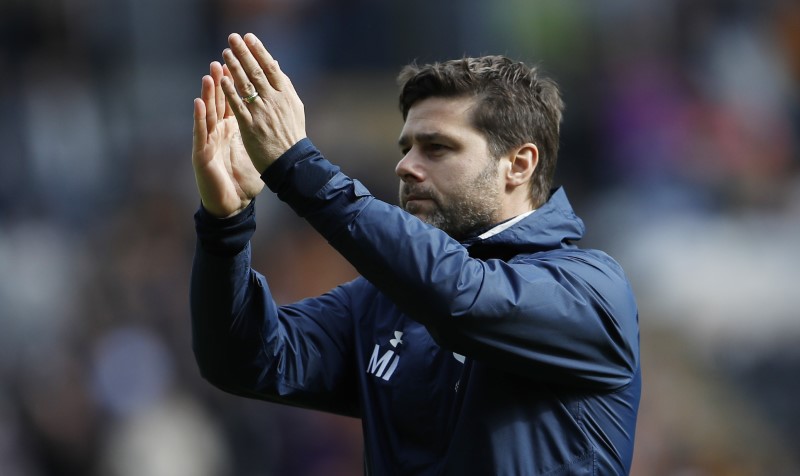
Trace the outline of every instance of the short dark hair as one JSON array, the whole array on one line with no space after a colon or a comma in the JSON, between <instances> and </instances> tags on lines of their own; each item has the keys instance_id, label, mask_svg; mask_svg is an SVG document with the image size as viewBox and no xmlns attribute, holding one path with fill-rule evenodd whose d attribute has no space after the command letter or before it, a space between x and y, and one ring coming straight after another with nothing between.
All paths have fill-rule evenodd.
<instances>
[{"instance_id":1,"label":"short dark hair","mask_svg":"<svg viewBox=\"0 0 800 476\"><path fill-rule=\"evenodd\" d=\"M551 79L541 75L536 67L531 67L503 56L494 55L474 58L469 57L419 66L415 63L405 66L397 76L401 89L399 101L403 119L407 118L409 109L418 101L431 97L476 97L477 103L471 119L477 130L485 134L491 153L498 157L527 142L535 143L539 152L539 163L531 181L531 193L534 206L539 206L548 200L552 185L558 153L560 125L564 106L557 84Z\"/></svg>"}]
</instances>

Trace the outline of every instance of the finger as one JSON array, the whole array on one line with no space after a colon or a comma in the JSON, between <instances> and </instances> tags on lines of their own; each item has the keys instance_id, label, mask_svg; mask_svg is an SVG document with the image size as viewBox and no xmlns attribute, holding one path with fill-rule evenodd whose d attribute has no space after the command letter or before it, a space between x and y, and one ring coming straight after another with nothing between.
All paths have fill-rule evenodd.
<instances>
[{"instance_id":1,"label":"finger","mask_svg":"<svg viewBox=\"0 0 800 476\"><path fill-rule=\"evenodd\" d=\"M194 103L193 142L193 157L197 153L203 150L207 142L206 110L205 103L201 98L195 98Z\"/></svg>"},{"instance_id":2,"label":"finger","mask_svg":"<svg viewBox=\"0 0 800 476\"><path fill-rule=\"evenodd\" d=\"M245 42L240 35L235 33L230 35L228 39L230 47L230 49L239 62L247 78L255 87L256 91L263 93L267 92L270 86L263 69L253 55Z\"/></svg>"},{"instance_id":3,"label":"finger","mask_svg":"<svg viewBox=\"0 0 800 476\"><path fill-rule=\"evenodd\" d=\"M247 75L238 59L234 54L230 48L223 50L223 57L228 68L231 74L236 90L238 90L242 97L249 97L258 93L256 88L247 76ZM236 112L234 107L234 113Z\"/></svg>"},{"instance_id":4,"label":"finger","mask_svg":"<svg viewBox=\"0 0 800 476\"><path fill-rule=\"evenodd\" d=\"M205 75L202 79L201 97L205 104L204 103L205 108L207 133L210 133L215 128L217 123L216 106L216 101L214 97L214 82L211 76Z\"/></svg>"},{"instance_id":5,"label":"finger","mask_svg":"<svg viewBox=\"0 0 800 476\"><path fill-rule=\"evenodd\" d=\"M244 38L245 43L263 71L271 86L278 91L286 90L291 84L290 79L281 70L278 63L266 49L261 41L253 33L247 33Z\"/></svg>"},{"instance_id":6,"label":"finger","mask_svg":"<svg viewBox=\"0 0 800 476\"><path fill-rule=\"evenodd\" d=\"M250 113L243 101L237 92L233 81L228 77L222 77L221 84L222 88L230 108L237 120L237 122L247 121L251 118Z\"/></svg>"},{"instance_id":7,"label":"finger","mask_svg":"<svg viewBox=\"0 0 800 476\"><path fill-rule=\"evenodd\" d=\"M229 117L234 116L229 102L225 99L225 112L223 117ZM230 71L227 66L228 65L223 65L223 76L227 77L231 81L233 81ZM224 93L222 96L224 99ZM221 85L220 88L221 90Z\"/></svg>"},{"instance_id":8,"label":"finger","mask_svg":"<svg viewBox=\"0 0 800 476\"><path fill-rule=\"evenodd\" d=\"M214 81L215 89L216 113L217 119L220 120L225 117L226 107L226 102L224 94L221 88L220 82L223 75L224 74L222 65L219 62L215 61L211 63L210 68L211 75Z\"/></svg>"}]
</instances>

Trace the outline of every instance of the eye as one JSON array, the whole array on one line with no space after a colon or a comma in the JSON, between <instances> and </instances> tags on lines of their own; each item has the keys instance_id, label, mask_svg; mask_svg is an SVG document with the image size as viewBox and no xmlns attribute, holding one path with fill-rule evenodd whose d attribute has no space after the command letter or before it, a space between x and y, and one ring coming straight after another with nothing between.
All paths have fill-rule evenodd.
<instances>
[{"instance_id":1,"label":"eye","mask_svg":"<svg viewBox=\"0 0 800 476\"><path fill-rule=\"evenodd\" d=\"M447 150L449 148L448 147L442 144L435 143L431 143L426 146L427 150L432 153L441 153Z\"/></svg>"}]
</instances>

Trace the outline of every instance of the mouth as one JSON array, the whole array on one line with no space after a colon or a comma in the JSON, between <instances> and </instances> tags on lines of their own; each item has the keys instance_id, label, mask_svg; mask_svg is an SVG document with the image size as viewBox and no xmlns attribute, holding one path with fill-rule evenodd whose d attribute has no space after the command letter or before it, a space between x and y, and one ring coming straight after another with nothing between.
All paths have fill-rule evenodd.
<instances>
[{"instance_id":1,"label":"mouth","mask_svg":"<svg viewBox=\"0 0 800 476\"><path fill-rule=\"evenodd\" d=\"M430 204L426 204L423 202L430 202L435 204L436 200L431 192L424 187L411 185L412 184L403 184L401 187L400 200L402 207L413 214L421 211L430 207Z\"/></svg>"},{"instance_id":2,"label":"mouth","mask_svg":"<svg viewBox=\"0 0 800 476\"><path fill-rule=\"evenodd\" d=\"M416 211L423 202L431 202L433 201L432 197L426 195L414 194L410 194L405 197L404 202L404 208L409 211Z\"/></svg>"},{"instance_id":3,"label":"mouth","mask_svg":"<svg viewBox=\"0 0 800 476\"><path fill-rule=\"evenodd\" d=\"M414 195L410 195L406 197L406 203L414 201L417 201L432 200L432 198L427 196Z\"/></svg>"},{"instance_id":4,"label":"mouth","mask_svg":"<svg viewBox=\"0 0 800 476\"><path fill-rule=\"evenodd\" d=\"M437 207L433 198L427 196L415 195L409 195L405 200L403 207L407 212L420 218L433 212Z\"/></svg>"}]
</instances>

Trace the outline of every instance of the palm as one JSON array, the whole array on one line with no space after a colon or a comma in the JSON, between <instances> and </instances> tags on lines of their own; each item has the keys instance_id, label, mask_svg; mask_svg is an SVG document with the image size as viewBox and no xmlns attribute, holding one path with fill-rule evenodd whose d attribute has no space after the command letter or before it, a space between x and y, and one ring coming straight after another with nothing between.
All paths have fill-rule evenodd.
<instances>
[{"instance_id":1,"label":"palm","mask_svg":"<svg viewBox=\"0 0 800 476\"><path fill-rule=\"evenodd\" d=\"M195 113L194 144L192 157L198 189L204 206L211 214L220 217L226 217L237 213L246 207L255 196L263 189L264 185L259 173L252 163L243 145L237 122L226 104L218 84L222 74L222 68L212 65L211 77L204 78L201 100L195 102Z\"/></svg>"},{"instance_id":2,"label":"palm","mask_svg":"<svg viewBox=\"0 0 800 476\"><path fill-rule=\"evenodd\" d=\"M244 148L236 119L230 115L217 123L215 128L209 133L207 142L196 160L196 173L198 185L204 205L211 213L220 216L228 216L246 207L253 198L263 189L264 183Z\"/></svg>"}]
</instances>

